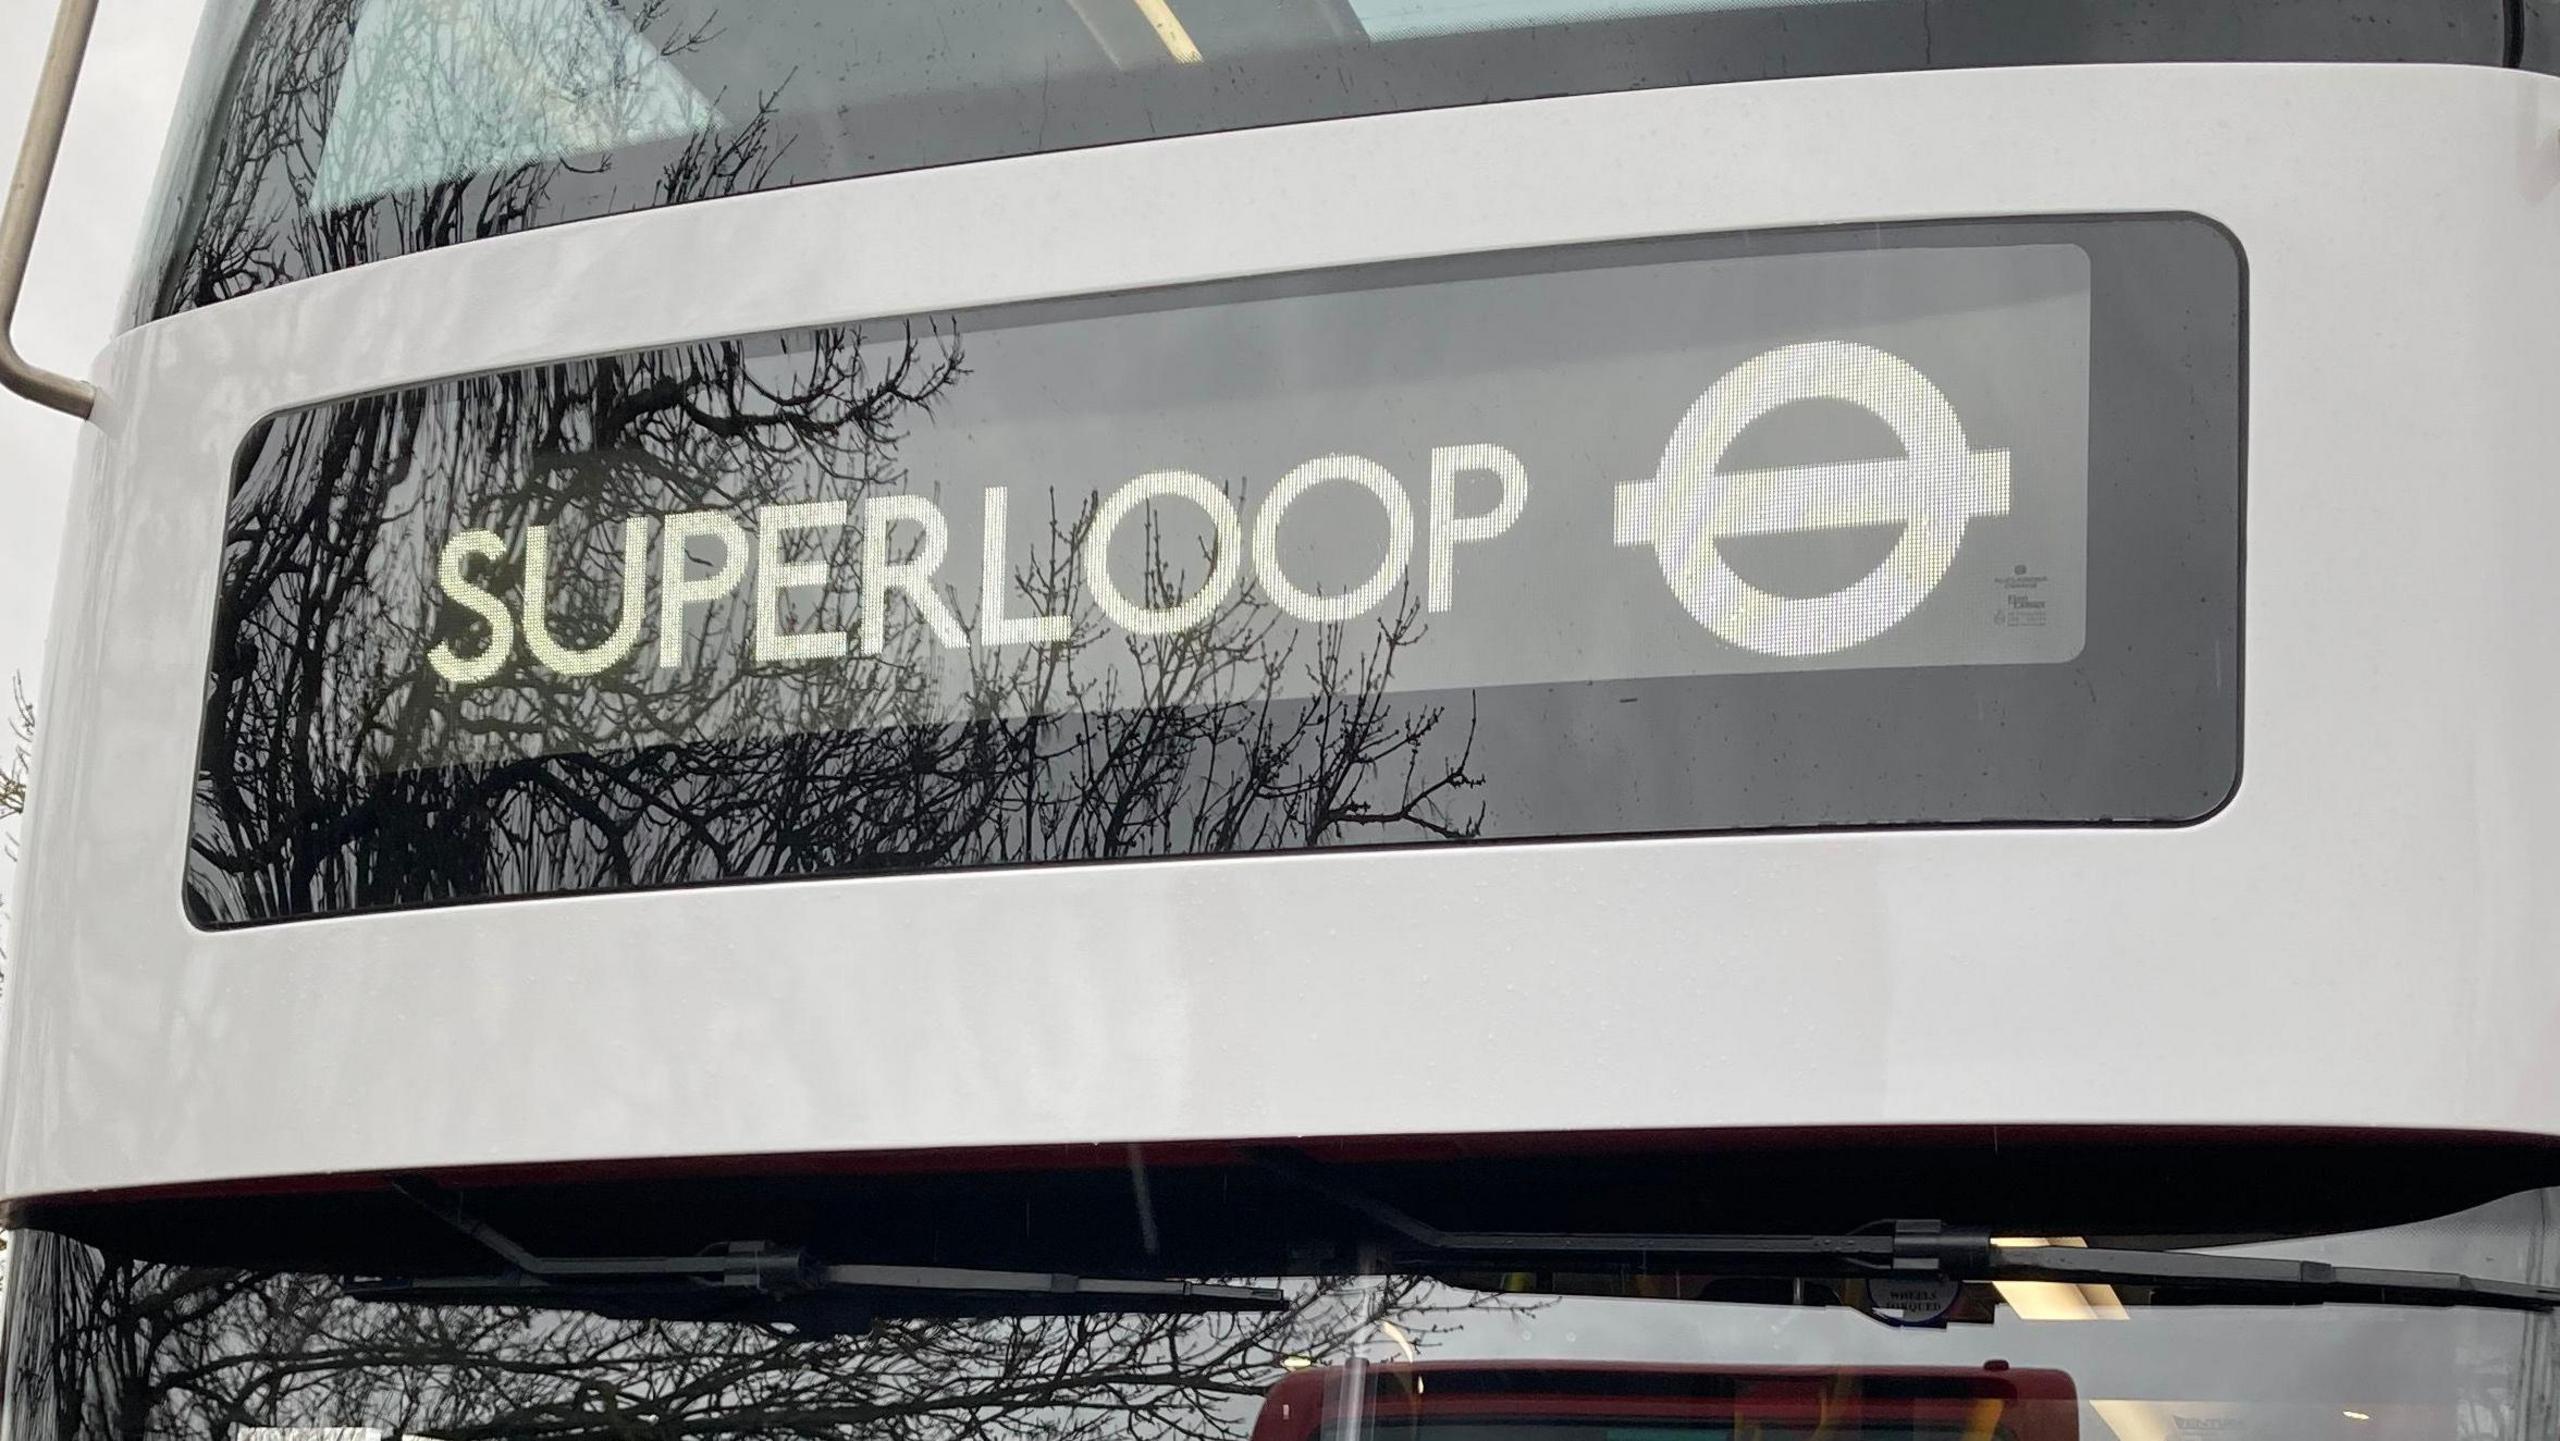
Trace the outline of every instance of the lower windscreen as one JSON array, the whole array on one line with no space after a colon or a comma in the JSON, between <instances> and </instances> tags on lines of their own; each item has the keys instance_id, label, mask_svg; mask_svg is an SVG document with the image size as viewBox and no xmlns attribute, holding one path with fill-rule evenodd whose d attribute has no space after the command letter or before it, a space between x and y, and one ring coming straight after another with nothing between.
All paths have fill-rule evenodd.
<instances>
[{"instance_id":1,"label":"lower windscreen","mask_svg":"<svg viewBox=\"0 0 2560 1441\"><path fill-rule=\"evenodd\" d=\"M1913 823L2181 821L2212 810L2236 782L2242 265L2227 235L2193 218L1964 222L1714 237L1409 263L721 341L470 378L273 416L246 441L229 514L187 889L191 915L215 926L413 904L760 878L1383 844Z\"/></svg>"}]
</instances>

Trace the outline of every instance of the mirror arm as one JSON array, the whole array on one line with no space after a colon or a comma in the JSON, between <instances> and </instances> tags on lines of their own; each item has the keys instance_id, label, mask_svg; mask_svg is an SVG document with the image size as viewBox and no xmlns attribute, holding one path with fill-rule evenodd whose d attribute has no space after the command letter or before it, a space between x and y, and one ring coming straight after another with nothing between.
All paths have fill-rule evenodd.
<instances>
[{"instance_id":1,"label":"mirror arm","mask_svg":"<svg viewBox=\"0 0 2560 1441\"><path fill-rule=\"evenodd\" d=\"M32 251L36 229L50 185L81 64L95 17L97 0L62 0L36 87L25 134L0 220L0 386L40 404L85 419L93 412L96 396L91 384L29 363L17 350L12 331Z\"/></svg>"}]
</instances>

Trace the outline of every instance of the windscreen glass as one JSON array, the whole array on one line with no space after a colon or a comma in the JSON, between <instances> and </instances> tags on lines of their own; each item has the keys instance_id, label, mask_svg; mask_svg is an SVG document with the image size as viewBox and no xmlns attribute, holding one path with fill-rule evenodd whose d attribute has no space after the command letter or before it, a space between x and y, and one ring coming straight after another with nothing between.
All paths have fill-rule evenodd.
<instances>
[{"instance_id":1,"label":"windscreen glass","mask_svg":"<svg viewBox=\"0 0 2560 1441\"><path fill-rule=\"evenodd\" d=\"M2167 218L1963 224L1688 240L1393 266L984 313L928 316L578 362L333 403L271 419L246 441L230 513L187 892L198 921L219 925L387 906L693 882L1337 846L1913 823L2182 821L2213 810L2237 777L2240 268L2232 243L2204 222Z\"/></svg>"},{"instance_id":2,"label":"windscreen glass","mask_svg":"<svg viewBox=\"0 0 2560 1441\"><path fill-rule=\"evenodd\" d=\"M142 1252L37 1231L11 1237L5 1431L28 1441L603 1441L607 1438L863 1438L898 1441L2168 1441L2199 1436L2314 1441L2520 1441L2549 1435L2554 1339L2547 1314L2472 1304L2311 1299L2111 1282L1904 1283L1897 1294L1815 1263L1764 1261L1719 1275L1661 1257L1553 1269L1553 1256L1483 1256L1480 1274L1447 1274L1412 1256L1378 1269L1295 1274L1185 1279L1139 1258L1112 1274L974 1268L962 1231L945 1225L930 1251L870 1233L788 1283L531 1278L463 1245L437 1274L384 1273L356 1251L337 1265L276 1266L188 1255L183 1233L155 1229ZM2502 1284L2551 1282L2547 1197L2530 1193L2437 1221L2215 1250L2205 1267L2242 1255L2467 1275ZM618 1222L541 1228L551 1254L645 1263ZM1207 1220L1159 1192L1166 1245ZM657 1265L779 1254L771 1246L686 1249ZM1140 1233L1125 1176L1122 1203L1101 1218ZM505 1229L528 1224L491 1209L473 1219Z\"/></svg>"},{"instance_id":3,"label":"windscreen glass","mask_svg":"<svg viewBox=\"0 0 2560 1441\"><path fill-rule=\"evenodd\" d=\"M2178 60L2506 62L2509 16L2503 0L1578 0L614 0L265 0L248 13L234 0L211 33L242 38L205 132L182 141L197 158L148 291L146 313L159 316L332 269L551 223L815 181L1047 151L1375 113L1773 77L1995 65Z\"/></svg>"}]
</instances>

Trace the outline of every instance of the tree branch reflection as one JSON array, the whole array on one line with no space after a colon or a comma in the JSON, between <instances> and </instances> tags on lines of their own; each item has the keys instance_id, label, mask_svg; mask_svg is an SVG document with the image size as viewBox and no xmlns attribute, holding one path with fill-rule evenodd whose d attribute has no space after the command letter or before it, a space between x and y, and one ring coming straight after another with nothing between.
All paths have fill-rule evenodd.
<instances>
[{"instance_id":1,"label":"tree branch reflection","mask_svg":"<svg viewBox=\"0 0 2560 1441\"><path fill-rule=\"evenodd\" d=\"M967 349L953 324L936 321L823 331L791 343L725 341L466 380L433 391L361 398L277 419L250 441L233 503L202 751L190 896L201 917L218 921L446 900L757 877L1221 852L1474 835L1473 717L1388 696L1398 655L1423 634L1422 606L1408 593L1370 620L1313 627L1290 620L1253 587L1233 584L1202 621L1168 633L1135 633L1098 613L1089 583L1097 504L1049 490L1039 530L1003 559L996 603L1055 628L1039 643L987 645L986 601L943 586L893 593L882 576L922 566L926 532L843 523L912 488L901 450L968 381ZM1240 557L1173 533L1152 509L1118 535L1135 539L1126 602L1166 614ZM440 546L463 531L486 536L491 620L437 592ZM744 518L827 508L834 522L747 542ZM824 588L769 583L796 565L833 578ZM446 683L426 661L471 656L463 683ZM722 597L689 606L677 583ZM872 569L885 599L860 601Z\"/></svg>"},{"instance_id":2,"label":"tree branch reflection","mask_svg":"<svg viewBox=\"0 0 2560 1441\"><path fill-rule=\"evenodd\" d=\"M448 1441L654 1437L867 1437L911 1441L1057 1441L1106 1436L1142 1441L1218 1441L1238 1435L1285 1362L1336 1361L1379 1348L1383 1319L1426 1344L1459 1314L1509 1303L1404 1278L1295 1283L1287 1310L1260 1314L1059 1316L962 1321L883 1321L862 1335L798 1335L764 1324L615 1319L573 1311L495 1305L419 1306L349 1300L324 1276L161 1265L114 1257L62 1238L29 1233L10 1280L30 1293L18 1301L7 1374L18 1424L49 1420L54 1437L225 1441L243 1427L363 1427Z\"/></svg>"}]
</instances>

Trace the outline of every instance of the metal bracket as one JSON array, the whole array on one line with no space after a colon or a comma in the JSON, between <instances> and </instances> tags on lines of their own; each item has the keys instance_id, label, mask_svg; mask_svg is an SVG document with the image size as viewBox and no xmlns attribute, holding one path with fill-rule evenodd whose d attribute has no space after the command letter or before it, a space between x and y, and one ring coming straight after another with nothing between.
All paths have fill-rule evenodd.
<instances>
[{"instance_id":1,"label":"metal bracket","mask_svg":"<svg viewBox=\"0 0 2560 1441\"><path fill-rule=\"evenodd\" d=\"M523 1276L546 1282L685 1279L723 1287L794 1288L807 1284L808 1264L802 1252L758 1243L733 1243L704 1254L688 1256L569 1258L538 1256L466 1210L460 1202L422 1177L397 1177L391 1187L449 1225L485 1247Z\"/></svg>"},{"instance_id":2,"label":"metal bracket","mask_svg":"<svg viewBox=\"0 0 2560 1441\"><path fill-rule=\"evenodd\" d=\"M12 332L37 227L51 181L83 57L95 17L97 0L62 0L35 90L31 111L4 210L0 210L0 386L50 408L86 419L93 412L95 389L83 381L33 365L17 351Z\"/></svg>"}]
</instances>

